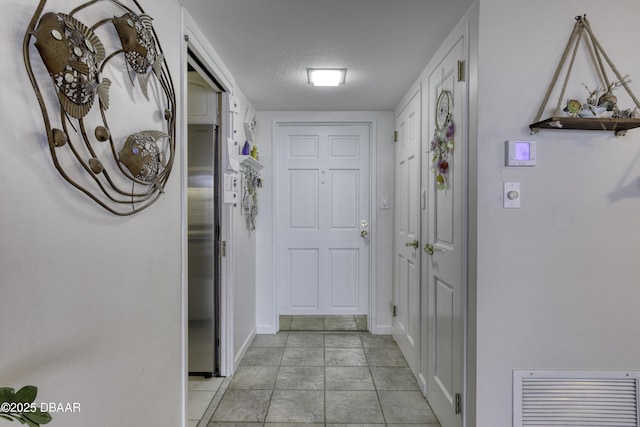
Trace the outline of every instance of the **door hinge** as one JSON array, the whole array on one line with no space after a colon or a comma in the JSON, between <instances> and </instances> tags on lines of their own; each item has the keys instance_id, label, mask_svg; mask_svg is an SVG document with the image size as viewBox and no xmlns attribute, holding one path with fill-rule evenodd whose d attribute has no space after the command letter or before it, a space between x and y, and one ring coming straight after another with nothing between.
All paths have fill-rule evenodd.
<instances>
[{"instance_id":1,"label":"door hinge","mask_svg":"<svg viewBox=\"0 0 640 427\"><path fill-rule=\"evenodd\" d=\"M455 414L458 415L462 413L462 396L460 393L456 393L455 396Z\"/></svg>"},{"instance_id":2,"label":"door hinge","mask_svg":"<svg viewBox=\"0 0 640 427\"><path fill-rule=\"evenodd\" d=\"M393 317L397 317L397 305L393 305L392 308L392 315Z\"/></svg>"},{"instance_id":3,"label":"door hinge","mask_svg":"<svg viewBox=\"0 0 640 427\"><path fill-rule=\"evenodd\" d=\"M221 253L222 257L226 257L226 241L222 241Z\"/></svg>"},{"instance_id":4,"label":"door hinge","mask_svg":"<svg viewBox=\"0 0 640 427\"><path fill-rule=\"evenodd\" d=\"M457 80L458 82L462 82L465 81L465 61L461 60L460 59L457 63L458 65L458 75Z\"/></svg>"},{"instance_id":5,"label":"door hinge","mask_svg":"<svg viewBox=\"0 0 640 427\"><path fill-rule=\"evenodd\" d=\"M397 142L398 140L398 132L396 131L394 131L394 142Z\"/></svg>"}]
</instances>

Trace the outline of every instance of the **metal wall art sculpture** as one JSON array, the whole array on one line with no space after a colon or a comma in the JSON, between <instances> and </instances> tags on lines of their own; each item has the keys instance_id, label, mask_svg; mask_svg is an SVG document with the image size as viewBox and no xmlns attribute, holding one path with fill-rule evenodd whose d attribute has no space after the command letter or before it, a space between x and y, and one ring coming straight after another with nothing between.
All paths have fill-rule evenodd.
<instances>
[{"instance_id":1,"label":"metal wall art sculpture","mask_svg":"<svg viewBox=\"0 0 640 427\"><path fill-rule=\"evenodd\" d=\"M133 8L117 0L95 0L84 3L67 13L43 12L47 0L41 0L25 34L23 48L25 64L43 115L49 147L55 167L69 183L87 195L101 206L116 215L130 215L148 207L159 198L168 179L175 155L176 112L175 91L168 68L149 15L145 14L136 0ZM37 51L43 63L32 63L31 56ZM113 115L117 116L111 125L107 119Z\"/></svg>"}]
</instances>

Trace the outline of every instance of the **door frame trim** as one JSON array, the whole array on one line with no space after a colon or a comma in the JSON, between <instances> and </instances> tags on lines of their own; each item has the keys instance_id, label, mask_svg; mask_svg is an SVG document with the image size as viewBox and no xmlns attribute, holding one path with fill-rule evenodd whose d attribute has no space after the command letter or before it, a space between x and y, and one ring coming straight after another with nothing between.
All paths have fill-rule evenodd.
<instances>
[{"instance_id":1,"label":"door frame trim","mask_svg":"<svg viewBox=\"0 0 640 427\"><path fill-rule=\"evenodd\" d=\"M190 50L217 80L218 85L222 91L222 103L220 124L221 161L222 171L226 170L228 163L227 144L223 143L232 131L232 124L229 119L229 109L228 96L234 92L235 81L226 67L186 9L181 7L182 35L184 39L180 44L180 138L186 143L180 144L181 172L182 249L181 264L182 274L181 303L182 370L184 374L183 389L183 417L186 421L186 406L188 367L188 329L187 232L187 169L186 164L188 122L187 111L188 102L187 95L188 76L187 63ZM233 215L232 208L223 204L220 210L221 241L226 241L228 255L221 260L220 287L220 376L233 375L234 363L233 280L233 236Z\"/></svg>"},{"instance_id":2,"label":"door frame trim","mask_svg":"<svg viewBox=\"0 0 640 427\"><path fill-rule=\"evenodd\" d=\"M424 109L422 95L423 92L422 81L415 83L403 98L399 106L394 113L394 127L400 136L400 131L397 125L400 117L415 99L418 103L418 161L419 169L418 174L421 180L422 168L422 144L424 140L423 129L423 123ZM399 301L396 301L396 290L399 285L396 273L398 273L396 264L398 260L397 243L397 219L399 214L395 212L393 224L393 272L391 290L392 304L400 309L409 307L399 307ZM415 355L417 364L416 369L418 374L420 370L421 352L421 344L423 325L422 308L421 304L419 309L418 330L418 334L417 339L420 341L416 344ZM422 233L423 225L421 220L422 218L423 209L419 203L418 208L417 240L422 243ZM421 292L422 250L418 249L418 253L416 257L416 265L419 270L418 275L418 291ZM397 184L398 177L397 172L397 154L398 146L401 142L399 136L397 141L394 142L394 178ZM396 332L397 318L392 316L391 325L391 334L396 342ZM408 336L408 329L403 336ZM423 188L420 185L420 194ZM402 354L407 358L409 355Z\"/></svg>"},{"instance_id":3,"label":"door frame trim","mask_svg":"<svg viewBox=\"0 0 640 427\"><path fill-rule=\"evenodd\" d=\"M346 112L342 113L340 117L347 117L352 116L353 120L333 120L330 114L319 112L311 112L308 119L299 116L288 118L286 114L279 118L275 118L272 123L272 136L273 188L272 195L273 199L272 226L273 233L272 250L272 281L274 285L272 291L272 323L275 327L276 332L280 330L278 308L278 292L280 288L278 281L278 202L279 191L278 174L278 158L279 154L278 135L280 127L307 125L313 126L326 125L357 125L369 127L369 228L372 232L370 235L369 258L368 307L367 319L369 331L372 331L377 323L376 304L377 278L375 272L374 254L377 253L377 233L372 231L377 230L377 180L375 179L377 171L377 124L375 118L361 120L362 114L350 114Z\"/></svg>"}]
</instances>

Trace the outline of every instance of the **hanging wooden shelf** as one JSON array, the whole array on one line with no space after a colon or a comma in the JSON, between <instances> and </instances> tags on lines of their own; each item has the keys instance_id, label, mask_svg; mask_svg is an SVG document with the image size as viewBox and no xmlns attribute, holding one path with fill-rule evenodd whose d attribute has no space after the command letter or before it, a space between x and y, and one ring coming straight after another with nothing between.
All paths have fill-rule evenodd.
<instances>
[{"instance_id":1,"label":"hanging wooden shelf","mask_svg":"<svg viewBox=\"0 0 640 427\"><path fill-rule=\"evenodd\" d=\"M628 130L635 128L640 127L640 119L626 118L587 118L565 117L552 117L547 119L534 123L529 126L532 133L536 133L541 129L554 129L577 130L591 130L614 131L617 136L624 136Z\"/></svg>"},{"instance_id":2,"label":"hanging wooden shelf","mask_svg":"<svg viewBox=\"0 0 640 427\"><path fill-rule=\"evenodd\" d=\"M257 172L258 171L260 171L264 167L259 161L248 155L241 155L240 154L239 159L241 165L246 166L252 169Z\"/></svg>"},{"instance_id":3,"label":"hanging wooden shelf","mask_svg":"<svg viewBox=\"0 0 640 427\"><path fill-rule=\"evenodd\" d=\"M581 41L585 40L600 79L602 84L602 95L608 95L614 99L614 112L619 112L615 103L616 97L610 92L617 87L622 86L634 102L636 109L632 112L626 109L626 115L636 117L637 112L640 108L640 102L635 96L628 85L628 76L623 76L617 69L602 47L592 31L590 24L585 15L577 16L574 28L536 117L533 123L529 125L532 134L537 133L540 129L573 130L591 130L614 131L616 136L624 136L629 129L640 127L640 118L612 118L576 117L577 111L571 116L563 116L561 108L568 82ZM541 121L543 113L567 59L570 59L564 82L553 116ZM618 80L613 82L609 79L605 65L605 61L613 72ZM600 100L596 97L593 104ZM611 111L611 107L607 108Z\"/></svg>"}]
</instances>

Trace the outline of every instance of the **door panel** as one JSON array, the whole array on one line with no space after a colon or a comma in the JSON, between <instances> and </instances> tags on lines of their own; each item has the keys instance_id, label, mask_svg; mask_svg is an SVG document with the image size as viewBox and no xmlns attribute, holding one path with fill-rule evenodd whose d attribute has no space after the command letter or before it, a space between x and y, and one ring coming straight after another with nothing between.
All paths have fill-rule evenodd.
<instances>
[{"instance_id":1,"label":"door panel","mask_svg":"<svg viewBox=\"0 0 640 427\"><path fill-rule=\"evenodd\" d=\"M466 230L463 214L466 208L464 193L465 161L467 144L465 106L466 101L465 84L457 81L457 63L463 58L464 50L463 38L461 37L429 77L428 90L428 105L433 109L442 90L449 90L452 95L451 113L455 124L454 150L449 162L446 189L436 189L434 172L424 173L425 185L429 198L428 209L423 215L422 219L427 228L424 241L433 245L433 254L422 251L424 287L427 296L428 314L427 397L442 427L462 427L462 415L456 411L456 394L463 392L464 350L465 248ZM424 153L425 162L430 166L433 153L428 152L430 144L425 144ZM435 124L434 114L429 115L429 135L433 135Z\"/></svg>"},{"instance_id":2,"label":"door panel","mask_svg":"<svg viewBox=\"0 0 640 427\"><path fill-rule=\"evenodd\" d=\"M360 255L358 249L330 249L329 253L330 258L331 286L331 307L340 307L351 308L356 306L358 297L357 292L357 288L352 285L359 281L359 263Z\"/></svg>"},{"instance_id":3,"label":"door panel","mask_svg":"<svg viewBox=\"0 0 640 427\"><path fill-rule=\"evenodd\" d=\"M454 200L456 196L456 187L453 182L456 178L455 174L451 174L450 185L447 191L439 191L435 193L434 215L433 219L435 223L435 233L433 239L435 243L451 245L455 242L453 241L454 229ZM455 172L456 161L453 157L449 163L450 170Z\"/></svg>"},{"instance_id":4,"label":"door panel","mask_svg":"<svg viewBox=\"0 0 640 427\"><path fill-rule=\"evenodd\" d=\"M435 355L435 373L434 377L440 382L439 386L444 390L453 390L453 368L451 355L453 351L453 336L454 312L455 308L454 299L455 294L452 286L438 279L435 285L435 300L434 304L436 311L433 316L436 320L434 331L434 340L437 345L434 349Z\"/></svg>"},{"instance_id":5,"label":"door panel","mask_svg":"<svg viewBox=\"0 0 640 427\"><path fill-rule=\"evenodd\" d=\"M398 134L395 157L396 169L396 181L395 192L397 201L396 205L394 233L395 271L393 286L393 300L396 307L396 315L393 319L393 336L413 372L417 375L419 365L420 313L420 291L419 287L420 267L419 263L420 257L419 248L406 245L420 239L420 207L419 203L420 169L420 95L417 91L396 119L396 127Z\"/></svg>"},{"instance_id":6,"label":"door panel","mask_svg":"<svg viewBox=\"0 0 640 427\"><path fill-rule=\"evenodd\" d=\"M289 145L288 149L289 157L293 159L298 158L312 158L310 159L318 158L318 136L292 136L289 140Z\"/></svg>"},{"instance_id":7,"label":"door panel","mask_svg":"<svg viewBox=\"0 0 640 427\"><path fill-rule=\"evenodd\" d=\"M369 148L370 138L369 125L283 125L278 128L278 308L279 314L368 314L369 293L369 239L361 236L362 221L369 222Z\"/></svg>"},{"instance_id":8,"label":"door panel","mask_svg":"<svg viewBox=\"0 0 640 427\"><path fill-rule=\"evenodd\" d=\"M359 171L355 170L333 170L329 171L330 189L329 201L330 217L330 228L333 230L353 231L358 229L359 225L358 220L359 204Z\"/></svg>"},{"instance_id":9,"label":"door panel","mask_svg":"<svg viewBox=\"0 0 640 427\"><path fill-rule=\"evenodd\" d=\"M334 136L330 136L329 140L330 150L330 158L358 158L358 155L360 143L359 138L355 137Z\"/></svg>"},{"instance_id":10,"label":"door panel","mask_svg":"<svg viewBox=\"0 0 640 427\"><path fill-rule=\"evenodd\" d=\"M317 298L319 278L319 255L317 249L290 249L288 252L290 271L289 280L296 285L290 287L289 302L291 306L311 308L317 308Z\"/></svg>"},{"instance_id":11,"label":"door panel","mask_svg":"<svg viewBox=\"0 0 640 427\"><path fill-rule=\"evenodd\" d=\"M319 174L318 170L290 170L290 176L289 180L290 184L290 220L289 229L307 229L318 230L318 206Z\"/></svg>"}]
</instances>

